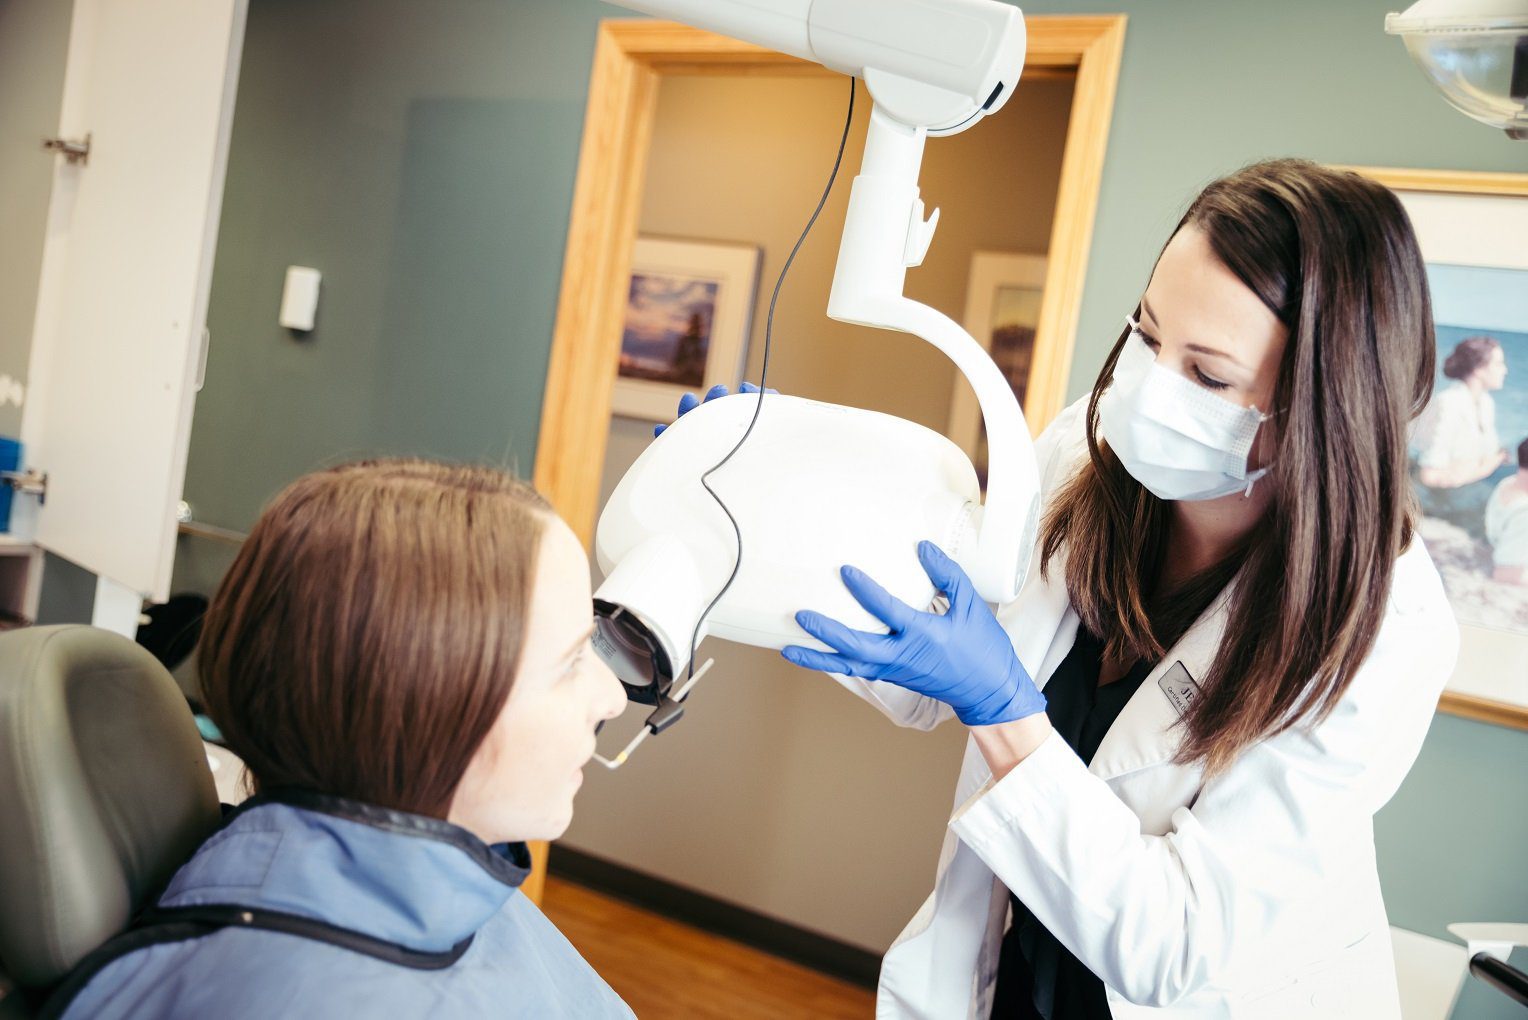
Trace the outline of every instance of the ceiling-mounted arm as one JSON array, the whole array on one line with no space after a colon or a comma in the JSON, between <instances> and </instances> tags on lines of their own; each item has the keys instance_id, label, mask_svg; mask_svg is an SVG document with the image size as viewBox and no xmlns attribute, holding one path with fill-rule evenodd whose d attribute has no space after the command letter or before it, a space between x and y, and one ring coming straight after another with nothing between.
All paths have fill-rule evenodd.
<instances>
[{"instance_id":1,"label":"ceiling-mounted arm","mask_svg":"<svg viewBox=\"0 0 1528 1020\"><path fill-rule=\"evenodd\" d=\"M1023 65L1026 38L1019 8L991 0L611 0L617 5L750 42L863 79L878 103L896 119L934 134L952 133L1001 108L1011 94Z\"/></svg>"},{"instance_id":2,"label":"ceiling-mounted arm","mask_svg":"<svg viewBox=\"0 0 1528 1020\"><path fill-rule=\"evenodd\" d=\"M1006 602L1015 597L1028 567L1039 494L1038 474L1027 424L1010 385L986 351L959 325L939 311L903 296L906 269L921 263L937 222L937 212L926 220L917 182L925 133L894 122L877 105L872 111L862 168L853 185L827 314L842 321L903 331L922 337L947 355L971 384L982 411L988 439L988 478L986 503L976 527L974 544L951 551L987 601Z\"/></svg>"},{"instance_id":3,"label":"ceiling-mounted arm","mask_svg":"<svg viewBox=\"0 0 1528 1020\"><path fill-rule=\"evenodd\" d=\"M903 296L906 269L921 264L937 224L937 211L926 219L917 183L926 136L958 133L1001 107L1012 93L1023 67L1026 39L1022 16L1017 7L991 0L613 0L620 5L745 40L862 78L874 101L861 171L853 184L828 311L832 318L921 336L945 353L974 387L989 439L987 506L973 515L974 540L952 551L985 599L1000 603L1014 598L1027 569L1038 502L1038 476L1027 426L1010 386L985 350L951 318Z\"/></svg>"}]
</instances>

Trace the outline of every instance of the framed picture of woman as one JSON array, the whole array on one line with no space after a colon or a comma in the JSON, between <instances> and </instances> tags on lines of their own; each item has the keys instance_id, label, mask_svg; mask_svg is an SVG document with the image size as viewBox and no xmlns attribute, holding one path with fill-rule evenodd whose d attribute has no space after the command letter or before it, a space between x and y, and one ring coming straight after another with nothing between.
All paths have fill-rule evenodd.
<instances>
[{"instance_id":1,"label":"framed picture of woman","mask_svg":"<svg viewBox=\"0 0 1528 1020\"><path fill-rule=\"evenodd\" d=\"M1412 480L1422 512L1420 534L1439 569L1462 631L1459 664L1440 707L1478 718L1528 728L1528 175L1354 168L1394 189L1412 220L1427 266L1437 341L1437 364L1433 398L1414 424L1410 443Z\"/></svg>"}]
</instances>

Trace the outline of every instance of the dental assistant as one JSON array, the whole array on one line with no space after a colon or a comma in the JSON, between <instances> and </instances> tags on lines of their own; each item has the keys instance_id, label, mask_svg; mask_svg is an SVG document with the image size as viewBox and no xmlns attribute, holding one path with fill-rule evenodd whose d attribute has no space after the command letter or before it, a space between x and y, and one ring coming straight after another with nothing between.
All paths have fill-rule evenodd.
<instances>
[{"instance_id":1,"label":"dental assistant","mask_svg":"<svg viewBox=\"0 0 1528 1020\"><path fill-rule=\"evenodd\" d=\"M950 608L927 614L896 601L864 574L845 566L844 583L890 633L861 633L807 610L798 623L831 650L789 646L782 654L802 667L826 671L902 725L927 729L953 715L971 731L933 892L886 955L879 984L878 1017L1200 1018L1400 1017L1387 920L1376 871L1371 820L1412 766L1457 653L1457 629L1435 569L1415 530L1416 512L1408 486L1407 427L1428 401L1434 373L1433 328L1422 259L1402 206L1378 183L1299 160L1258 163L1210 185L1184 214L1087 399L1061 413L1037 442L1045 511L1030 576L1016 601L991 611L953 560L926 542L918 556Z\"/></svg>"}]
</instances>

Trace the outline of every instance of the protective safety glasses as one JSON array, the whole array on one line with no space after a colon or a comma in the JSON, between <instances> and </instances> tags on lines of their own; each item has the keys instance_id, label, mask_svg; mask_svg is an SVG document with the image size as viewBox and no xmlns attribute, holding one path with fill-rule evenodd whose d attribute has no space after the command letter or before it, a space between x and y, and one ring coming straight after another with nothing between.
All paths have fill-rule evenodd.
<instances>
[{"instance_id":1,"label":"protective safety glasses","mask_svg":"<svg viewBox=\"0 0 1528 1020\"><path fill-rule=\"evenodd\" d=\"M715 660L708 659L675 690L674 672L665 653L644 623L622 607L598 599L594 602L596 626L592 642L597 652L623 685L630 701L654 707L636 736L611 759L596 753L592 758L608 769L618 769L648 737L663 732L683 717L683 702Z\"/></svg>"}]
</instances>

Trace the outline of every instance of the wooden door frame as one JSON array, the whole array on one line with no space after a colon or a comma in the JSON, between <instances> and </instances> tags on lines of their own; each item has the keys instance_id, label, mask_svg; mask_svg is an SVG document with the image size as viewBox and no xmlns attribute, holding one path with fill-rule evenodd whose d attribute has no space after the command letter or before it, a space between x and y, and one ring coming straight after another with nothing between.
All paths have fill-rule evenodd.
<instances>
[{"instance_id":1,"label":"wooden door frame","mask_svg":"<svg viewBox=\"0 0 1528 1020\"><path fill-rule=\"evenodd\" d=\"M627 288L660 79L666 75L727 74L821 75L830 73L819 66L760 47L675 23L640 19L610 19L599 25L589 90L535 459L534 482L587 547L591 545L600 489ZM1126 26L1125 15L1039 16L1027 18L1026 77L1076 76L1048 254L1049 263L1029 382L1028 421L1036 432L1061 409L1068 380ZM532 846L538 864L525 892L539 900L546 847Z\"/></svg>"},{"instance_id":2,"label":"wooden door frame","mask_svg":"<svg viewBox=\"0 0 1528 1020\"><path fill-rule=\"evenodd\" d=\"M674 23L635 19L612 19L599 26L535 459L534 481L587 546L593 535L630 266L660 77L679 74L824 74L821 67L760 47ZM1026 18L1028 41L1025 75L1072 73L1076 78L1048 254L1049 263L1032 367L1026 415L1036 432L1061 409L1068 380L1125 30L1125 15L1081 17L1037 16Z\"/></svg>"}]
</instances>

